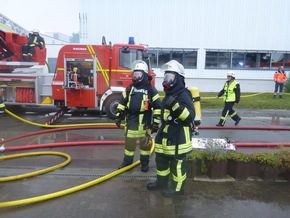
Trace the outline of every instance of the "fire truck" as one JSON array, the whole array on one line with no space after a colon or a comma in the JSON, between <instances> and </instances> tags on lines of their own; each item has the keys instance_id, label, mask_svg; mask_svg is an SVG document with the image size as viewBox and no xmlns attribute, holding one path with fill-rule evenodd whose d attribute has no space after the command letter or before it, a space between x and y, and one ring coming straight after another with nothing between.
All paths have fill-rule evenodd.
<instances>
[{"instance_id":1,"label":"fire truck","mask_svg":"<svg viewBox=\"0 0 290 218\"><path fill-rule=\"evenodd\" d=\"M18 35L17 33L5 32L0 31L0 91L6 105L43 106L54 106L57 110L55 115L49 122L49 124L53 123L58 118L72 108L85 109L83 110L92 109L106 112L109 118L114 118L116 113L116 107L119 101L121 93L131 82L131 64L137 60L144 60L150 66L149 56L147 51L148 47L142 44L138 45L134 43L134 38L130 36L128 44L107 44L103 36L101 45L68 44L63 46L59 51L56 64L56 69L54 73L49 73L46 69L45 65L46 55L46 48L41 49L36 48L30 62L22 62L22 55L21 46L27 43L27 37ZM153 79L152 82L154 86L154 71L148 70Z\"/></svg>"}]
</instances>

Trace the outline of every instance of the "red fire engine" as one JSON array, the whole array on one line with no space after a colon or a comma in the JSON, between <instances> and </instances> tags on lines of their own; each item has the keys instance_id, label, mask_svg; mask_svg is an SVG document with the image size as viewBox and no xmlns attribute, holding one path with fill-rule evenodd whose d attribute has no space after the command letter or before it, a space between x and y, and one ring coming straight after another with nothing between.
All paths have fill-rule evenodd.
<instances>
[{"instance_id":1,"label":"red fire engine","mask_svg":"<svg viewBox=\"0 0 290 218\"><path fill-rule=\"evenodd\" d=\"M22 62L21 45L27 43L27 36L20 36L15 33L5 33L0 31L0 50L1 54L0 69L0 89L6 105L56 106L59 109L50 123L54 122L60 116L72 108L79 108L86 109L90 108L101 111L105 111L110 118L114 118L121 93L131 82L131 64L136 60L143 60L147 62L150 68L149 60L146 45L136 45L131 37L128 44L107 44L103 36L102 45L90 45L74 44L64 45L60 50L57 58L56 69L55 73L44 72L44 68L30 67L35 65L44 63L42 54L45 50L36 49L31 62ZM149 74L153 76L152 84L153 83L155 74L149 69Z\"/></svg>"}]
</instances>

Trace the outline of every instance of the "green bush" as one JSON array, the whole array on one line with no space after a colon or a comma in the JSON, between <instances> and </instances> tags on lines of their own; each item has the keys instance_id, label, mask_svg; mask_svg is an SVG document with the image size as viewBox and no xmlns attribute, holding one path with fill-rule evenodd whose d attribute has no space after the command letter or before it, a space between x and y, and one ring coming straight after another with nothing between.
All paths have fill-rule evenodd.
<instances>
[{"instance_id":1,"label":"green bush","mask_svg":"<svg viewBox=\"0 0 290 218\"><path fill-rule=\"evenodd\" d=\"M284 85L284 92L289 93L290 93L290 78L288 75L288 78L285 84Z\"/></svg>"},{"instance_id":2,"label":"green bush","mask_svg":"<svg viewBox=\"0 0 290 218\"><path fill-rule=\"evenodd\" d=\"M252 160L252 156L251 154L247 154L235 151L231 152L228 152L227 154L227 158L228 160L232 160L242 162L248 162Z\"/></svg>"}]
</instances>

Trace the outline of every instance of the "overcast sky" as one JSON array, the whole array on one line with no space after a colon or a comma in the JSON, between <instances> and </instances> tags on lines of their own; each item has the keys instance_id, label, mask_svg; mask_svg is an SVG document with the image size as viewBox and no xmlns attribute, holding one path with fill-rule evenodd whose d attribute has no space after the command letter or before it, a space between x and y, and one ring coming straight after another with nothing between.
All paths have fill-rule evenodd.
<instances>
[{"instance_id":1,"label":"overcast sky","mask_svg":"<svg viewBox=\"0 0 290 218\"><path fill-rule=\"evenodd\" d=\"M12 20L27 30L30 31L34 29L38 29L41 33L48 32L60 32L69 36L73 33L79 32L79 5L78 0L2 0L0 5L0 13Z\"/></svg>"}]
</instances>

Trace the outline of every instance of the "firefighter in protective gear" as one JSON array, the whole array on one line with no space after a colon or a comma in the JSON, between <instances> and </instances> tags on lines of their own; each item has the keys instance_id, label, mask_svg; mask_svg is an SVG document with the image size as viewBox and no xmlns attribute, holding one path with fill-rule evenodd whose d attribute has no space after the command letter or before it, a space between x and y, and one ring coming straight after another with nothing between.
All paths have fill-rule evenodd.
<instances>
[{"instance_id":1,"label":"firefighter in protective gear","mask_svg":"<svg viewBox=\"0 0 290 218\"><path fill-rule=\"evenodd\" d=\"M287 78L286 74L284 70L284 67L282 66L280 66L278 70L278 71L275 72L274 77L275 86L274 93L273 97L276 98L276 96L279 88L279 98L282 98L282 96L284 84L286 82Z\"/></svg>"},{"instance_id":2,"label":"firefighter in protective gear","mask_svg":"<svg viewBox=\"0 0 290 218\"><path fill-rule=\"evenodd\" d=\"M153 133L157 131L160 123L161 103L158 92L155 87L152 86L150 82L150 77L148 74L148 65L143 61L139 60L133 63L133 69L132 84L127 87L123 92L119 103L117 107L116 124L120 128L122 118L125 119L125 148L123 161L119 168L122 168L133 163L137 140L139 139L140 151L141 171L146 173L149 169L149 159L151 147L148 144L148 137L151 137L150 132Z\"/></svg>"},{"instance_id":3,"label":"firefighter in protective gear","mask_svg":"<svg viewBox=\"0 0 290 218\"><path fill-rule=\"evenodd\" d=\"M45 43L43 37L40 36L38 30L35 29L31 32L33 33L29 33L28 40L28 44L22 46L23 60L24 61L28 62L32 56L35 52L35 47L37 47L38 46L41 50L45 45Z\"/></svg>"},{"instance_id":4,"label":"firefighter in protective gear","mask_svg":"<svg viewBox=\"0 0 290 218\"><path fill-rule=\"evenodd\" d=\"M225 104L222 113L220 120L216 126L224 126L225 122L226 122L227 116L230 116L235 122L236 127L242 119L238 116L237 112L234 111L233 107L234 105L239 103L240 99L240 85L235 79L235 73L231 71L227 73L227 80L223 88L218 94L216 97L217 98L224 96L224 100Z\"/></svg>"},{"instance_id":5,"label":"firefighter in protective gear","mask_svg":"<svg viewBox=\"0 0 290 218\"><path fill-rule=\"evenodd\" d=\"M164 73L164 79L162 84L164 88L165 95L161 105L161 126L155 138L156 168L157 177L156 181L147 184L147 189L152 190L163 189L162 194L167 197L184 194L184 187L187 176L187 172L186 168L187 162L186 154L192 151L192 138L193 134L191 130L191 125L195 117L195 110L193 105L191 92L185 87L185 79L184 68L181 64L174 60L172 60L162 66L161 69ZM169 177L172 176L172 180L170 185L168 188Z\"/></svg>"},{"instance_id":6,"label":"firefighter in protective gear","mask_svg":"<svg viewBox=\"0 0 290 218\"><path fill-rule=\"evenodd\" d=\"M5 109L5 105L1 94L0 96L0 114L3 113L4 113Z\"/></svg>"}]
</instances>

